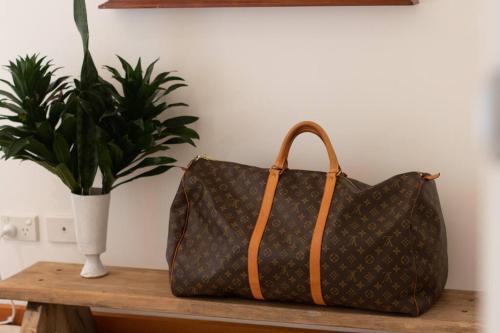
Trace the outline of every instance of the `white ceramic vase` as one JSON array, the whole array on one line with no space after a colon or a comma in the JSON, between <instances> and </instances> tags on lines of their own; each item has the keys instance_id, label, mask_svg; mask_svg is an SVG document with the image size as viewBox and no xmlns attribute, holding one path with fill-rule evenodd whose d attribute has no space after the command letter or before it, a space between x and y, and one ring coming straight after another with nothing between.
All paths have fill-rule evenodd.
<instances>
[{"instance_id":1,"label":"white ceramic vase","mask_svg":"<svg viewBox=\"0 0 500 333\"><path fill-rule=\"evenodd\" d=\"M85 255L86 260L81 273L82 278L98 278L107 275L107 271L101 261L100 255L106 251L108 220L110 201L110 194L106 194L102 195L100 189L92 189L91 194L87 196L71 194L72 203L75 225L76 236L79 250Z\"/></svg>"}]
</instances>

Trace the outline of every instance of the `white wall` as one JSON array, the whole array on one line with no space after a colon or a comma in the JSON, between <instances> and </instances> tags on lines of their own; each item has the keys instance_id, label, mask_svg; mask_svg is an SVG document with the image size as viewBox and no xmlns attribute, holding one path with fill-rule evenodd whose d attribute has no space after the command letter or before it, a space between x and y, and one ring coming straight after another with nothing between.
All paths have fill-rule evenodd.
<instances>
[{"instance_id":1,"label":"white wall","mask_svg":"<svg viewBox=\"0 0 500 333\"><path fill-rule=\"evenodd\" d=\"M197 127L202 137L198 149L182 148L172 151L183 164L200 152L218 159L232 160L264 167L272 165L284 133L296 122L307 119L319 122L330 133L344 170L351 176L370 183L377 183L397 173L414 170L443 172L438 184L448 229L450 264L449 288L478 289L476 276L477 218L476 187L479 165L472 127L475 94L479 86L479 67L477 15L480 1L462 0L424 0L416 7L368 7L140 10L97 10L98 0L88 0L94 58L99 65L117 64L114 55L119 54L131 60L140 56L149 61L161 56L159 67L163 70L176 68L191 85L177 97L191 104L190 113L202 117ZM108 251L104 257L106 264L166 268L164 257L169 208L181 175L178 170L156 178L136 182L113 192ZM29 163L0 162L0 213L35 213L42 217L42 241L38 244L3 242L0 246L0 260L2 273L9 275L38 260L82 261L74 246L57 246L47 242L43 217L70 214L70 204L67 191L59 181L40 168ZM81 50L76 29L72 26L72 1L4 0L0 4L0 63L4 64L19 54L38 52L54 58L57 65L65 67L64 73L77 74L81 58ZM326 156L317 139L305 137L292 150L291 167L323 170L326 166Z\"/></svg>"}]
</instances>

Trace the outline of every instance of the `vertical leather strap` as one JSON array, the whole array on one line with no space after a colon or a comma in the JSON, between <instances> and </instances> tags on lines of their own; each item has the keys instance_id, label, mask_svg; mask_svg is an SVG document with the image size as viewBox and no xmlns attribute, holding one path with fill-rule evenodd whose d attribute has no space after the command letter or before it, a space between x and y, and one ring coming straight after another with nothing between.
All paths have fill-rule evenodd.
<instances>
[{"instance_id":1,"label":"vertical leather strap","mask_svg":"<svg viewBox=\"0 0 500 333\"><path fill-rule=\"evenodd\" d=\"M325 228L336 184L336 174L328 173L327 176L323 196L313 234L311 243L309 264L310 268L310 289L312 298L315 304L322 305L326 305L322 294L321 283L321 258L322 242Z\"/></svg>"},{"instance_id":2,"label":"vertical leather strap","mask_svg":"<svg viewBox=\"0 0 500 333\"><path fill-rule=\"evenodd\" d=\"M250 287L252 294L255 299L264 300L260 286L258 263L258 256L260 245L270 214L280 174L280 170L275 169L271 169L268 178L259 215L249 243L248 254L248 270Z\"/></svg>"},{"instance_id":3,"label":"vertical leather strap","mask_svg":"<svg viewBox=\"0 0 500 333\"><path fill-rule=\"evenodd\" d=\"M313 234L311 244L309 266L310 264L310 285L313 302L319 305L325 305L321 288L321 271L320 267L322 240L335 188L337 175L341 172L335 152L326 132L318 125L312 122L302 122L293 127L288 133L283 143L275 165L270 170L258 218L249 243L248 256L248 275L251 292L254 298L262 300L264 299L260 285L258 261L259 249L271 211L276 190L278 185L279 177L287 166L287 159L292 142L300 134L306 132L313 133L320 137L326 146L330 161L329 170L327 174L323 196Z\"/></svg>"}]
</instances>

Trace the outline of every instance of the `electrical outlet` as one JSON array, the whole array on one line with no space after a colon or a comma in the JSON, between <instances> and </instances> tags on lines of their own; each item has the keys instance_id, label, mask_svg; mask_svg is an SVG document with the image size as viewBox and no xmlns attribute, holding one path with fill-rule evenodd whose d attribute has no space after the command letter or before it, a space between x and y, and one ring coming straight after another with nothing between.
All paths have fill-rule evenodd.
<instances>
[{"instance_id":1,"label":"electrical outlet","mask_svg":"<svg viewBox=\"0 0 500 333\"><path fill-rule=\"evenodd\" d=\"M16 236L10 240L26 241L35 242L39 241L39 225L38 218L35 216L20 217L16 216L2 216L0 220L2 228L5 226L10 225L17 229Z\"/></svg>"},{"instance_id":2,"label":"electrical outlet","mask_svg":"<svg viewBox=\"0 0 500 333\"><path fill-rule=\"evenodd\" d=\"M74 222L72 218L60 217L51 217L46 219L48 240L51 242L60 243L76 243L76 237L75 233Z\"/></svg>"}]
</instances>

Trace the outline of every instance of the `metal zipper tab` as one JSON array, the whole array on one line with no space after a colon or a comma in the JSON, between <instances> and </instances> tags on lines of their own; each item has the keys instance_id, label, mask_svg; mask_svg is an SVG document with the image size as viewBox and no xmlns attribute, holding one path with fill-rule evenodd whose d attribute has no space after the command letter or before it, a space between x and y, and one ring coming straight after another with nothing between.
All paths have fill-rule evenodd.
<instances>
[{"instance_id":1,"label":"metal zipper tab","mask_svg":"<svg viewBox=\"0 0 500 333\"><path fill-rule=\"evenodd\" d=\"M187 169L189 169L192 164L197 161L201 159L207 160L211 160L212 159L207 156L208 155L202 154L203 155L198 155L189 162L186 168Z\"/></svg>"}]
</instances>

